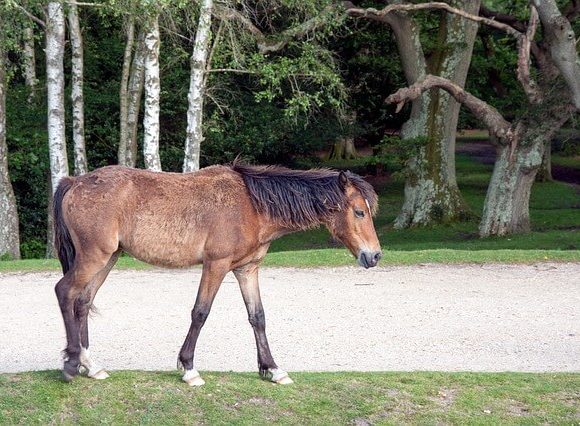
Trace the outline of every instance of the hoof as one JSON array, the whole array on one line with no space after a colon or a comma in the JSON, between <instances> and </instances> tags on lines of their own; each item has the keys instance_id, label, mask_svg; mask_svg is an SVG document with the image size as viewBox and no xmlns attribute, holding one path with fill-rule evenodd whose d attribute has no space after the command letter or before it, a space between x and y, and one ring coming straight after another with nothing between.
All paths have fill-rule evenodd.
<instances>
[{"instance_id":1,"label":"hoof","mask_svg":"<svg viewBox=\"0 0 580 426\"><path fill-rule=\"evenodd\" d=\"M183 375L182 380L188 384L188 385L193 387L194 386L196 387L201 386L205 384L205 382L201 377L197 370L186 370L185 374Z\"/></svg>"},{"instance_id":2,"label":"hoof","mask_svg":"<svg viewBox=\"0 0 580 426\"><path fill-rule=\"evenodd\" d=\"M75 375L71 375L71 374L63 370L62 373L62 377L65 382L69 383L74 379Z\"/></svg>"},{"instance_id":3,"label":"hoof","mask_svg":"<svg viewBox=\"0 0 580 426\"><path fill-rule=\"evenodd\" d=\"M275 383L282 385L286 385L294 383L292 379L288 376L286 376L281 379L277 380Z\"/></svg>"},{"instance_id":4,"label":"hoof","mask_svg":"<svg viewBox=\"0 0 580 426\"><path fill-rule=\"evenodd\" d=\"M283 385L290 384L294 383L293 382L293 381L284 370L277 368L278 369L273 369L269 370L272 375L271 380L272 382Z\"/></svg>"},{"instance_id":5,"label":"hoof","mask_svg":"<svg viewBox=\"0 0 580 426\"><path fill-rule=\"evenodd\" d=\"M102 380L106 379L110 377L106 370L102 369L94 373L89 372L88 377L94 379L98 380Z\"/></svg>"}]
</instances>

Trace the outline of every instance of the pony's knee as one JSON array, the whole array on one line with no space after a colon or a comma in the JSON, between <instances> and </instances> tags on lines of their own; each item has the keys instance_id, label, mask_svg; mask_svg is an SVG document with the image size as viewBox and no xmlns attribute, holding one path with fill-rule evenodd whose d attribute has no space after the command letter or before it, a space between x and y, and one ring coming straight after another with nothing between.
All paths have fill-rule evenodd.
<instances>
[{"instance_id":1,"label":"pony's knee","mask_svg":"<svg viewBox=\"0 0 580 426\"><path fill-rule=\"evenodd\" d=\"M259 310L257 311L249 314L248 319L253 328L264 328L265 326L265 315L263 310Z\"/></svg>"},{"instance_id":2,"label":"pony's knee","mask_svg":"<svg viewBox=\"0 0 580 426\"><path fill-rule=\"evenodd\" d=\"M191 313L191 317L192 323L196 324L196 325L200 326L204 324L209 314L209 310L206 308L203 308L199 309L193 309Z\"/></svg>"}]
</instances>

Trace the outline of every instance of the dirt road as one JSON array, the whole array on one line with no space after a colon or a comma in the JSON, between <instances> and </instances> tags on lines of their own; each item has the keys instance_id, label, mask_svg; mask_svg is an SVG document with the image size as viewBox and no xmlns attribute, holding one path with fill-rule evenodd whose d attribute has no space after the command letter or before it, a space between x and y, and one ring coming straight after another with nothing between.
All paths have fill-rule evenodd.
<instances>
[{"instance_id":1,"label":"dirt road","mask_svg":"<svg viewBox=\"0 0 580 426\"><path fill-rule=\"evenodd\" d=\"M580 371L580 264L540 264L523 266L491 265L385 267L366 271L360 268L309 269L262 269L261 278L268 333L273 354L280 366L288 370L399 370L490 371ZM189 317L200 275L200 269L185 271L113 271L97 297L96 304L100 313L91 320L91 352L108 369L168 370L175 368L177 354L189 326ZM61 368L60 352L64 347L64 330L53 288L60 275L51 273L0 274L0 372ZM254 339L234 277L230 274L226 278L198 343L196 365L199 370L252 371L256 369Z\"/></svg>"}]
</instances>

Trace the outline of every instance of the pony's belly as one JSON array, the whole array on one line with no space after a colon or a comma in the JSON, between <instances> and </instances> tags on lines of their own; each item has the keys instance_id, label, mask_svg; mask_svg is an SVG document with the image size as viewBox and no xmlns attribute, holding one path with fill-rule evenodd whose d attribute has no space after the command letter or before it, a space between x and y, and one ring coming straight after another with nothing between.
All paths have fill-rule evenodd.
<instances>
[{"instance_id":1,"label":"pony's belly","mask_svg":"<svg viewBox=\"0 0 580 426\"><path fill-rule=\"evenodd\" d=\"M152 265L171 268L178 268L187 267L202 263L203 259L203 250L201 244L176 244L175 242L161 241L150 241L149 243L141 242L141 244L129 243L122 244L123 249L137 259Z\"/></svg>"}]
</instances>

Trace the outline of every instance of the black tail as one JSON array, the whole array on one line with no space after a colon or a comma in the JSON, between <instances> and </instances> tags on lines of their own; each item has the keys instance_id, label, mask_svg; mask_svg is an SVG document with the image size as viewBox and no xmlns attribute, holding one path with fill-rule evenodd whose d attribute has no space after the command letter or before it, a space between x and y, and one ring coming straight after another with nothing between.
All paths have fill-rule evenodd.
<instances>
[{"instance_id":1,"label":"black tail","mask_svg":"<svg viewBox=\"0 0 580 426\"><path fill-rule=\"evenodd\" d=\"M55 238L55 249L62 267L63 273L64 274L73 267L75 255L75 248L62 214L62 202L63 198L72 185L73 181L71 178L66 177L61 179L53 198L54 240Z\"/></svg>"}]
</instances>

